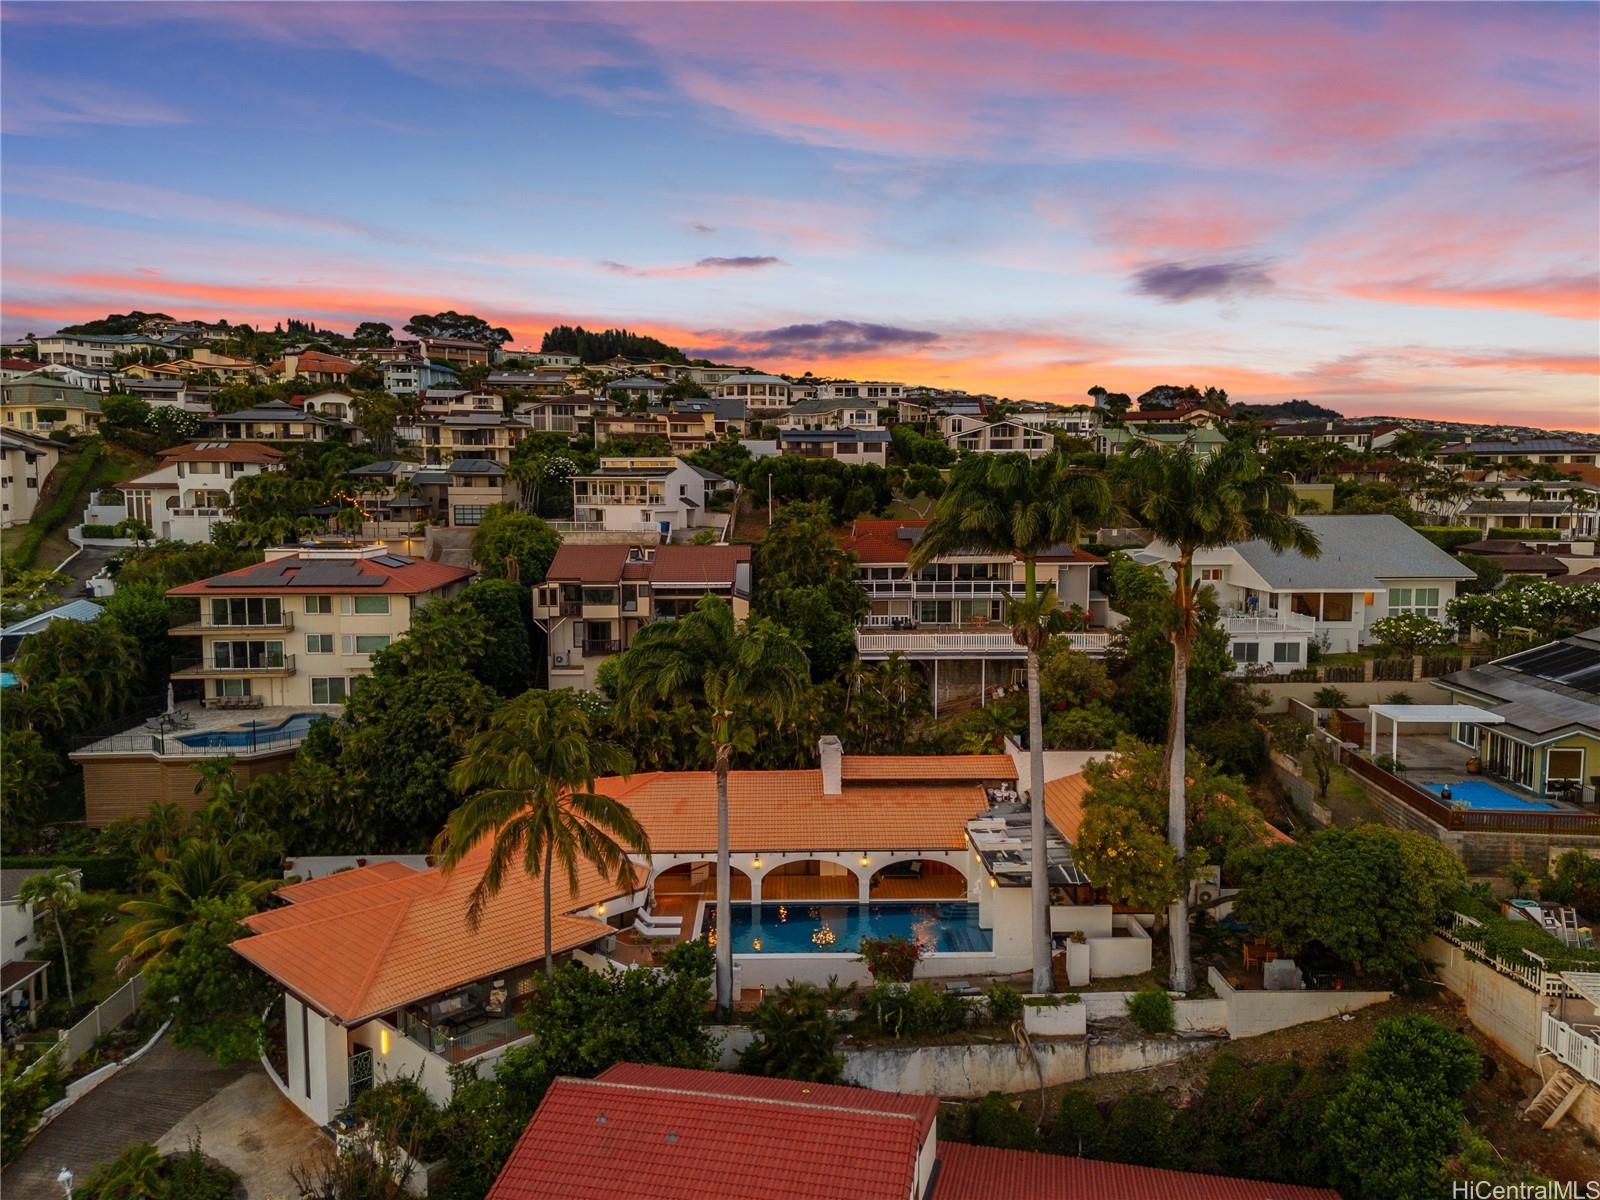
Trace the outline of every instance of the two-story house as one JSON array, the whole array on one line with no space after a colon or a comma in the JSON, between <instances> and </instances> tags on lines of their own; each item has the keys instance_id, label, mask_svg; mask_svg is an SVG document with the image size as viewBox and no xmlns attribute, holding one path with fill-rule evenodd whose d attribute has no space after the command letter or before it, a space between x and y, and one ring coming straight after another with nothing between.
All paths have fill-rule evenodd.
<instances>
[{"instance_id":1,"label":"two-story house","mask_svg":"<svg viewBox=\"0 0 1600 1200\"><path fill-rule=\"evenodd\" d=\"M446 469L448 476L447 508L449 524L453 527L474 527L480 524L486 511L493 505L517 502L520 492L518 485L511 481L506 467L494 459L461 457L450 459Z\"/></svg>"},{"instance_id":2,"label":"two-story house","mask_svg":"<svg viewBox=\"0 0 1600 1200\"><path fill-rule=\"evenodd\" d=\"M441 417L423 419L416 422L418 443L427 464L448 464L457 458L488 459L509 466L513 447L530 428L519 419L498 413L467 414L463 412Z\"/></svg>"},{"instance_id":3,"label":"two-story house","mask_svg":"<svg viewBox=\"0 0 1600 1200\"><path fill-rule=\"evenodd\" d=\"M1319 541L1320 554L1312 559L1293 550L1279 552L1261 539L1197 552L1193 561L1195 583L1209 585L1215 592L1239 667L1261 666L1286 671L1307 665L1309 643L1315 641L1330 653L1354 652L1372 640L1371 627L1378 619L1402 613L1418 613L1444 623L1446 608L1461 580L1474 578L1476 573L1390 514L1300 516ZM1177 560L1177 550L1157 541L1134 557L1169 566Z\"/></svg>"},{"instance_id":4,"label":"two-story house","mask_svg":"<svg viewBox=\"0 0 1600 1200\"><path fill-rule=\"evenodd\" d=\"M35 373L0 384L0 407L6 428L43 434L61 430L89 433L97 427L101 419L99 392L75 387L47 375Z\"/></svg>"},{"instance_id":5,"label":"two-story house","mask_svg":"<svg viewBox=\"0 0 1600 1200\"><path fill-rule=\"evenodd\" d=\"M355 398L347 392L336 390L325 390L308 395L293 398L292 403L306 412L316 413L332 421L347 425L353 421L355 413Z\"/></svg>"},{"instance_id":6,"label":"two-story house","mask_svg":"<svg viewBox=\"0 0 1600 1200\"><path fill-rule=\"evenodd\" d=\"M100 370L112 370L118 358L148 352L164 357L170 357L183 351L181 341L173 336L143 334L99 335L58 333L35 340L39 361Z\"/></svg>"},{"instance_id":7,"label":"two-story house","mask_svg":"<svg viewBox=\"0 0 1600 1200\"><path fill-rule=\"evenodd\" d=\"M574 531L629 534L643 539L640 544L671 540L672 534L702 526L708 490L727 483L722 476L676 457L619 457L603 457L598 470L573 476Z\"/></svg>"},{"instance_id":8,"label":"two-story house","mask_svg":"<svg viewBox=\"0 0 1600 1200\"><path fill-rule=\"evenodd\" d=\"M659 379L638 375L634 375L608 381L605 386L605 393L614 400L642 403L657 403L665 399L669 384Z\"/></svg>"},{"instance_id":9,"label":"two-story house","mask_svg":"<svg viewBox=\"0 0 1600 1200\"><path fill-rule=\"evenodd\" d=\"M1023 453L1032 458L1041 457L1049 452L1054 443L1053 434L1039 422L1030 422L1015 416L996 419L958 414L948 414L938 418L939 431L953 449L975 453Z\"/></svg>"},{"instance_id":10,"label":"two-story house","mask_svg":"<svg viewBox=\"0 0 1600 1200\"><path fill-rule=\"evenodd\" d=\"M349 359L319 351L308 350L296 353L290 353L270 364L267 370L274 377L280 380L303 378L313 383L336 386L344 383L350 373L356 369L356 364Z\"/></svg>"},{"instance_id":11,"label":"two-story house","mask_svg":"<svg viewBox=\"0 0 1600 1200\"><path fill-rule=\"evenodd\" d=\"M1563 464L1600 465L1600 447L1566 438L1533 438L1507 437L1499 438L1471 439L1442 445L1434 451L1434 458L1442 460L1470 459L1476 466L1493 468L1524 459L1536 464Z\"/></svg>"},{"instance_id":12,"label":"two-story house","mask_svg":"<svg viewBox=\"0 0 1600 1200\"><path fill-rule=\"evenodd\" d=\"M857 580L869 598L869 610L856 632L857 653L863 660L882 660L897 652L919 666L927 676L935 705L960 698L989 697L995 688L1016 687L1025 656L1006 625L1007 600L1026 594L1025 562L1012 555L982 551L940 557L914 573L908 565L909 555L928 524L927 520L857 519L839 545L857 557ZM1105 653L1111 625L1121 622L1096 587L1094 572L1105 560L1081 549L1062 544L1037 557L1036 584L1056 586L1061 609L1079 614L1080 628L1068 634L1074 646L1092 655Z\"/></svg>"},{"instance_id":13,"label":"two-story house","mask_svg":"<svg viewBox=\"0 0 1600 1200\"><path fill-rule=\"evenodd\" d=\"M762 374L734 374L716 382L705 385L714 397L743 399L752 410L769 411L783 411L791 405L794 386L789 381L777 376Z\"/></svg>"},{"instance_id":14,"label":"two-story house","mask_svg":"<svg viewBox=\"0 0 1600 1200\"><path fill-rule=\"evenodd\" d=\"M197 661L174 662L173 686L201 690L206 704L227 707L270 706L315 709L341 705L371 668L370 657L409 630L414 611L433 600L456 594L475 573L470 569L393 554L384 543L325 542L269 549L263 562L168 590L169 597L199 601L200 620L169 630L173 636L197 638L201 646Z\"/></svg>"},{"instance_id":15,"label":"two-story house","mask_svg":"<svg viewBox=\"0 0 1600 1200\"><path fill-rule=\"evenodd\" d=\"M208 436L222 440L281 442L308 441L322 441L336 437L343 428L340 423L313 412L304 410L284 401L272 400L244 409L203 418L201 423Z\"/></svg>"},{"instance_id":16,"label":"two-story house","mask_svg":"<svg viewBox=\"0 0 1600 1200\"><path fill-rule=\"evenodd\" d=\"M281 468L282 452L270 446L251 442L195 442L159 452L160 466L152 472L114 485L124 498L121 513L96 503L85 513L85 523L114 524L125 518L140 520L160 539L190 542L210 542L214 526L225 519L237 479Z\"/></svg>"},{"instance_id":17,"label":"two-story house","mask_svg":"<svg viewBox=\"0 0 1600 1200\"><path fill-rule=\"evenodd\" d=\"M28 523L36 509L41 488L60 459L60 446L48 439L0 426L0 528Z\"/></svg>"},{"instance_id":18,"label":"two-story house","mask_svg":"<svg viewBox=\"0 0 1600 1200\"><path fill-rule=\"evenodd\" d=\"M445 364L423 359L401 358L383 364L384 389L392 395L401 396L416 395L422 391L456 386L459 377L457 371Z\"/></svg>"},{"instance_id":19,"label":"two-story house","mask_svg":"<svg viewBox=\"0 0 1600 1200\"><path fill-rule=\"evenodd\" d=\"M588 393L576 393L568 395L552 395L518 404L514 415L534 432L559 432L573 435L592 431L595 412L594 397Z\"/></svg>"},{"instance_id":20,"label":"two-story house","mask_svg":"<svg viewBox=\"0 0 1600 1200\"><path fill-rule=\"evenodd\" d=\"M419 336L418 343L423 357L431 360L467 366L490 364L494 348L489 345L469 340L435 336Z\"/></svg>"},{"instance_id":21,"label":"two-story house","mask_svg":"<svg viewBox=\"0 0 1600 1200\"><path fill-rule=\"evenodd\" d=\"M803 430L878 429L883 427L883 410L875 403L863 400L819 397L795 402L776 422L779 430Z\"/></svg>"},{"instance_id":22,"label":"two-story house","mask_svg":"<svg viewBox=\"0 0 1600 1200\"><path fill-rule=\"evenodd\" d=\"M880 405L894 405L906 395L906 389L904 384L870 381L835 380L815 380L810 383L815 399L827 401L845 400L850 401L870 401Z\"/></svg>"},{"instance_id":23,"label":"two-story house","mask_svg":"<svg viewBox=\"0 0 1600 1200\"><path fill-rule=\"evenodd\" d=\"M880 428L840 428L825 430L804 429L780 430L777 441L780 454L816 458L834 458L853 465L868 465L885 467L891 438L888 430Z\"/></svg>"},{"instance_id":24,"label":"two-story house","mask_svg":"<svg viewBox=\"0 0 1600 1200\"><path fill-rule=\"evenodd\" d=\"M708 593L729 599L737 619L747 617L751 592L751 547L747 545L666 545L651 547L568 544L559 549L543 582L534 588L533 619L547 632L549 687L593 688L597 667L608 658L629 648L639 629L650 622L682 615Z\"/></svg>"},{"instance_id":25,"label":"two-story house","mask_svg":"<svg viewBox=\"0 0 1600 1200\"><path fill-rule=\"evenodd\" d=\"M669 415L691 417L710 415L714 437L741 436L747 431L749 424L748 404L740 399L711 397L674 400L667 404L666 411Z\"/></svg>"}]
</instances>

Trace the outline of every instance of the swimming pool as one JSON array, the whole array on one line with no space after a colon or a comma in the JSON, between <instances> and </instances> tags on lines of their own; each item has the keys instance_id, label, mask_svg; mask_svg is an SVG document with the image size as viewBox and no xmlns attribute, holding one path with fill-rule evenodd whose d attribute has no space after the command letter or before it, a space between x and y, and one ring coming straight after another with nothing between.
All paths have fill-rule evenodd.
<instances>
[{"instance_id":1,"label":"swimming pool","mask_svg":"<svg viewBox=\"0 0 1600 1200\"><path fill-rule=\"evenodd\" d=\"M957 953L992 952L993 934L978 925L978 905L961 902L928 903L903 902L866 904L804 903L751 905L747 903L733 905L731 916L733 951L737 954L764 953L857 953L862 937L902 937L918 941L926 951ZM706 905L703 932L715 928L715 903Z\"/></svg>"},{"instance_id":2,"label":"swimming pool","mask_svg":"<svg viewBox=\"0 0 1600 1200\"><path fill-rule=\"evenodd\" d=\"M1523 798L1507 791L1490 782L1482 780L1465 780L1446 785L1437 783L1427 783L1423 787L1438 796L1444 786L1450 787L1451 797L1446 803L1460 803L1472 810L1496 811L1553 810L1559 806L1548 802Z\"/></svg>"},{"instance_id":3,"label":"swimming pool","mask_svg":"<svg viewBox=\"0 0 1600 1200\"><path fill-rule=\"evenodd\" d=\"M252 723L243 727L178 735L177 740L185 746L208 749L237 749L260 748L277 743L303 739L314 721L324 714L314 712L294 713L276 724Z\"/></svg>"}]
</instances>

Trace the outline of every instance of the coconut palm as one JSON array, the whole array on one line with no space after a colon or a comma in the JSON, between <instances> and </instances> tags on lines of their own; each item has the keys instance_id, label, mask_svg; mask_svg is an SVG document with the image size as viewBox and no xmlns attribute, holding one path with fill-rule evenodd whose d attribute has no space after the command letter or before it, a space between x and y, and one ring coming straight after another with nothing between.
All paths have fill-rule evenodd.
<instances>
[{"instance_id":1,"label":"coconut palm","mask_svg":"<svg viewBox=\"0 0 1600 1200\"><path fill-rule=\"evenodd\" d=\"M72 680L81 701L77 710L84 721L103 722L122 710L142 669L136 641L114 621L54 621L38 633L27 638L17 653L14 671L26 686L32 687L49 681Z\"/></svg>"},{"instance_id":2,"label":"coconut palm","mask_svg":"<svg viewBox=\"0 0 1600 1200\"><path fill-rule=\"evenodd\" d=\"M649 854L648 836L633 814L615 798L594 791L597 777L629 773L633 766L625 750L599 737L594 721L570 690L548 692L532 690L501 706L486 729L474 735L450 774L451 788L466 797L449 817L433 848L444 871L452 871L480 842L490 843L486 866L470 895L467 920L476 929L485 909L516 865L542 879L544 896L543 937L545 974L553 975L553 875L557 862L564 869L572 895L578 892L580 858L630 890L635 884L630 853Z\"/></svg>"},{"instance_id":3,"label":"coconut palm","mask_svg":"<svg viewBox=\"0 0 1600 1200\"><path fill-rule=\"evenodd\" d=\"M1014 639L1026 649L1032 845L1045 846L1043 742L1043 722L1038 680L1039 651L1061 626L1054 588L1037 581L1037 558L1054 546L1082 542L1085 531L1108 523L1116 512L1109 486L1101 474L1072 466L1063 452L1057 450L1034 460L1022 454L972 455L957 464L927 526L908 557L909 569L917 572L940 556L972 551L1010 553L1024 561L1025 594L1008 602L1007 618ZM1052 985L1047 856L1035 853L1031 895L1034 991L1048 991Z\"/></svg>"},{"instance_id":4,"label":"coconut palm","mask_svg":"<svg viewBox=\"0 0 1600 1200\"><path fill-rule=\"evenodd\" d=\"M152 895L124 902L120 910L138 919L125 931L117 946L132 960L147 965L161 960L167 952L180 945L196 918L197 905L203 900L227 898L242 893L257 901L267 895L274 885L270 881L251 881L238 869L228 847L216 841L189 839L172 858L151 872Z\"/></svg>"},{"instance_id":5,"label":"coconut palm","mask_svg":"<svg viewBox=\"0 0 1600 1200\"><path fill-rule=\"evenodd\" d=\"M34 915L47 914L54 926L61 955L69 1007L75 1007L69 948L61 918L76 909L82 901L82 891L68 867L59 866L22 881L16 898L20 904L30 906Z\"/></svg>"},{"instance_id":6,"label":"coconut palm","mask_svg":"<svg viewBox=\"0 0 1600 1200\"><path fill-rule=\"evenodd\" d=\"M737 624L727 600L707 595L683 618L646 625L625 656L618 699L618 714L629 723L647 719L659 705L704 708L704 734L715 774L717 814L716 915L716 1005L725 1014L732 1003L731 892L728 775L732 752L753 749L758 716L764 715L780 726L794 710L807 690L809 667L804 652L786 629L759 617Z\"/></svg>"},{"instance_id":7,"label":"coconut palm","mask_svg":"<svg viewBox=\"0 0 1600 1200\"><path fill-rule=\"evenodd\" d=\"M1200 614L1192 568L1196 552L1259 538L1279 550L1292 549L1312 558L1319 553L1318 541L1309 527L1292 516L1295 495L1289 482L1265 471L1258 455L1247 444L1232 442L1203 459L1185 445L1163 446L1148 443L1134 448L1119 466L1125 505L1133 519L1176 552L1170 637L1173 647L1171 706L1163 779L1168 789L1168 839L1181 858L1186 845L1186 724L1187 672ZM1186 896L1180 895L1169 908L1172 989L1186 993L1193 987Z\"/></svg>"}]
</instances>

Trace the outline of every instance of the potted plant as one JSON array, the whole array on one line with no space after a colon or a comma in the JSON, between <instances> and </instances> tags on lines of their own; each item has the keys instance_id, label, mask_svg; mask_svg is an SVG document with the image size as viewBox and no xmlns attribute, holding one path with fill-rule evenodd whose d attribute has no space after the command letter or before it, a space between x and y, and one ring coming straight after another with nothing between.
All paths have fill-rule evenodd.
<instances>
[{"instance_id":1,"label":"potted plant","mask_svg":"<svg viewBox=\"0 0 1600 1200\"><path fill-rule=\"evenodd\" d=\"M916 965L924 952L919 942L897 936L882 938L863 937L859 947L862 961L866 963L868 971L875 981L894 982L909 982L913 977Z\"/></svg>"}]
</instances>

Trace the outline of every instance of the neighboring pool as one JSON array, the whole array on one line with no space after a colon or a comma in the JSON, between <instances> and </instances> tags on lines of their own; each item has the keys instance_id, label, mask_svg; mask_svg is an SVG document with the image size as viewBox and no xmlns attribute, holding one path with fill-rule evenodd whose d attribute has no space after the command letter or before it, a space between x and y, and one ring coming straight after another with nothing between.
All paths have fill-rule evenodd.
<instances>
[{"instance_id":1,"label":"neighboring pool","mask_svg":"<svg viewBox=\"0 0 1600 1200\"><path fill-rule=\"evenodd\" d=\"M185 746L210 749L235 749L258 748L280 742L303 739L314 721L324 714L311 712L293 714L281 721L271 725L257 723L236 728L177 735L177 740Z\"/></svg>"},{"instance_id":2,"label":"neighboring pool","mask_svg":"<svg viewBox=\"0 0 1600 1200\"><path fill-rule=\"evenodd\" d=\"M857 953L862 938L898 936L918 941L928 951L956 953L990 952L993 948L992 933L978 926L978 906L964 902L923 903L902 902L861 904L734 904L731 913L733 953ZM704 932L715 927L715 904L706 904Z\"/></svg>"},{"instance_id":3,"label":"neighboring pool","mask_svg":"<svg viewBox=\"0 0 1600 1200\"><path fill-rule=\"evenodd\" d=\"M1490 782L1481 780L1467 780L1449 784L1451 799L1445 803L1461 802L1473 810L1504 811L1539 810L1549 811L1560 807L1549 802L1527 799L1509 792ZM1446 784L1428 783L1422 786L1437 796Z\"/></svg>"},{"instance_id":4,"label":"neighboring pool","mask_svg":"<svg viewBox=\"0 0 1600 1200\"><path fill-rule=\"evenodd\" d=\"M0 688L15 686L18 682L15 674L9 671L0 671Z\"/></svg>"}]
</instances>

